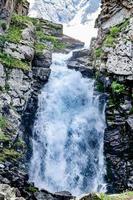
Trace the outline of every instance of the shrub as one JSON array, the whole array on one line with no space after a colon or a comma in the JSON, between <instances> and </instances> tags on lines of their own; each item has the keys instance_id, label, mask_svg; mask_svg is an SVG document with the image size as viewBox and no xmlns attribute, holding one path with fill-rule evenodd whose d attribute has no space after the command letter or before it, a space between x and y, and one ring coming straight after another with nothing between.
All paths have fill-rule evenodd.
<instances>
[{"instance_id":1,"label":"shrub","mask_svg":"<svg viewBox=\"0 0 133 200\"><path fill-rule=\"evenodd\" d=\"M107 36L104 42L104 45L108 47L114 47L115 38L113 37L111 36L113 35L107 35Z\"/></svg>"},{"instance_id":2,"label":"shrub","mask_svg":"<svg viewBox=\"0 0 133 200\"><path fill-rule=\"evenodd\" d=\"M116 26L115 26L110 29L110 33L112 37L117 37L120 31L120 28Z\"/></svg>"},{"instance_id":3,"label":"shrub","mask_svg":"<svg viewBox=\"0 0 133 200\"><path fill-rule=\"evenodd\" d=\"M102 48L97 48L95 51L95 55L97 58L103 56L104 52L103 52Z\"/></svg>"},{"instance_id":4,"label":"shrub","mask_svg":"<svg viewBox=\"0 0 133 200\"><path fill-rule=\"evenodd\" d=\"M44 44L40 43L36 43L35 45L35 49L36 53L42 53L45 48L46 50L46 46Z\"/></svg>"},{"instance_id":5,"label":"shrub","mask_svg":"<svg viewBox=\"0 0 133 200\"><path fill-rule=\"evenodd\" d=\"M118 93L119 94L124 92L125 90L125 86L122 84L120 84L115 81L114 81L111 86L112 90L114 93Z\"/></svg>"},{"instance_id":6,"label":"shrub","mask_svg":"<svg viewBox=\"0 0 133 200\"><path fill-rule=\"evenodd\" d=\"M24 29L29 23L29 25L32 24L32 19L30 17L26 16L19 15L17 14L13 14L11 21L11 26L14 26L20 29Z\"/></svg>"}]
</instances>

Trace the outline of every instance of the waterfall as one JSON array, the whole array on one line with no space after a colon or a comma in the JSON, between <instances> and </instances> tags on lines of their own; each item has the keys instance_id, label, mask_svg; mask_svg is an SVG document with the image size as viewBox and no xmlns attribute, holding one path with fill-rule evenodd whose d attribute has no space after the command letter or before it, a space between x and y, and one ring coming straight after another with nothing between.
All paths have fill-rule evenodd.
<instances>
[{"instance_id":1,"label":"waterfall","mask_svg":"<svg viewBox=\"0 0 133 200\"><path fill-rule=\"evenodd\" d=\"M71 53L66 55L64 54L59 54L55 53L53 56L53 63L51 67L51 74L48 82L43 88L39 97L38 108L36 119L34 126L32 143L33 147L33 154L31 160L29 169L30 181L32 182L41 189L46 189L52 192L63 191L68 191L75 195L79 195L87 192L100 192L105 190L104 175L105 171L104 167L103 146L104 131L105 127L104 104L102 110L100 107L99 96L94 94L94 80L85 78L78 72L67 68L67 60L71 57Z\"/></svg>"}]
</instances>

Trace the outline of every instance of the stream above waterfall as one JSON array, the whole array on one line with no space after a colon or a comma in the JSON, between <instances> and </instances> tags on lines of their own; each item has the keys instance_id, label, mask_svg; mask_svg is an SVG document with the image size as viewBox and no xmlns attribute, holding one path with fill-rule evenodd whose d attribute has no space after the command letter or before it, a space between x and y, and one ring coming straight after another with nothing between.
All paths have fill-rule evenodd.
<instances>
[{"instance_id":1,"label":"stream above waterfall","mask_svg":"<svg viewBox=\"0 0 133 200\"><path fill-rule=\"evenodd\" d=\"M104 112L105 104L100 105L99 95L94 93L94 80L92 79L82 77L81 73L67 68L67 61L72 56L72 52L68 54L54 53L53 56L53 61L51 67L51 74L48 82L43 88L39 97L38 108L33 130L32 147L33 154L31 158L29 169L30 181L32 182L41 189L46 189L51 192L68 191L77 196L83 193L94 192L104 192L106 189L106 185L104 181L105 170L103 150L105 122L105 117Z\"/></svg>"}]
</instances>

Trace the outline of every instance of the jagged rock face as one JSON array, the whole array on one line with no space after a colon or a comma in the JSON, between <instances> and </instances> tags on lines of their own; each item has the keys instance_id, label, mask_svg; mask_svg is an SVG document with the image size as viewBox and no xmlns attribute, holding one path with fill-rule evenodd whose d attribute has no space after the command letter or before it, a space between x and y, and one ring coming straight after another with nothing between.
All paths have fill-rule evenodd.
<instances>
[{"instance_id":1,"label":"jagged rock face","mask_svg":"<svg viewBox=\"0 0 133 200\"><path fill-rule=\"evenodd\" d=\"M9 185L5 184L0 184L0 198L1 200L8 199L6 200L10 199L19 200L24 200L24 198L22 197L17 197L18 190L14 188L11 188Z\"/></svg>"},{"instance_id":2,"label":"jagged rock face","mask_svg":"<svg viewBox=\"0 0 133 200\"><path fill-rule=\"evenodd\" d=\"M17 10L17 13L26 15L28 10L28 2L26 1L22 2L24 1L18 3L18 1L16 0L10 1L12 0L1 0L0 3L0 10L1 18L3 18L3 19L9 16L14 10L14 8L16 12ZM5 14L4 12L5 10Z\"/></svg>"},{"instance_id":3,"label":"jagged rock face","mask_svg":"<svg viewBox=\"0 0 133 200\"><path fill-rule=\"evenodd\" d=\"M81 50L73 52L73 54L69 61L68 62L68 68L73 69L74 69L81 72L81 73L84 77L93 78L94 76L94 69L92 65L91 66L91 62L88 58L89 53L90 53L88 49L85 49Z\"/></svg>"},{"instance_id":4,"label":"jagged rock face","mask_svg":"<svg viewBox=\"0 0 133 200\"><path fill-rule=\"evenodd\" d=\"M10 22L12 14L14 11L19 14L22 15L27 15L28 13L29 5L28 1L24 1L12 0L0 0L0 19L2 20L1 22L5 23L6 25L7 26ZM6 31L1 27L1 25L2 23L0 25L0 32Z\"/></svg>"},{"instance_id":5,"label":"jagged rock face","mask_svg":"<svg viewBox=\"0 0 133 200\"><path fill-rule=\"evenodd\" d=\"M133 13L133 4L132 0L126 0L128 1L122 0L102 0L102 9L100 14L96 22L96 26L104 29L109 28L112 26L116 25L120 23L126 18L130 17Z\"/></svg>"},{"instance_id":6,"label":"jagged rock face","mask_svg":"<svg viewBox=\"0 0 133 200\"><path fill-rule=\"evenodd\" d=\"M30 8L29 15L38 17L42 17L45 19L52 20L50 21L58 22L67 23L73 19L73 18L78 12L80 9L82 12L81 23L83 23L87 22L89 14L90 14L96 11L99 7L100 0L84 0L61 0L46 0L48 1L42 0L36 0L34 1L30 0Z\"/></svg>"}]
</instances>

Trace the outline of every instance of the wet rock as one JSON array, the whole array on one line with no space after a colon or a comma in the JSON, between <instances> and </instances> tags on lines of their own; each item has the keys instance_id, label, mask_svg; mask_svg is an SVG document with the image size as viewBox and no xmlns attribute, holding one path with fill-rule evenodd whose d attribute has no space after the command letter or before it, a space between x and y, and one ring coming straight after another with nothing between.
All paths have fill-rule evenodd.
<instances>
[{"instance_id":1,"label":"wet rock","mask_svg":"<svg viewBox=\"0 0 133 200\"><path fill-rule=\"evenodd\" d=\"M52 62L52 53L50 51L46 50L41 54L34 55L36 56L35 57L33 61L33 66L43 68L49 68L52 63L51 60Z\"/></svg>"},{"instance_id":2,"label":"wet rock","mask_svg":"<svg viewBox=\"0 0 133 200\"><path fill-rule=\"evenodd\" d=\"M123 111L129 114L132 108L132 106L131 101L125 100L124 104L121 104L120 107Z\"/></svg>"},{"instance_id":3,"label":"wet rock","mask_svg":"<svg viewBox=\"0 0 133 200\"><path fill-rule=\"evenodd\" d=\"M127 120L127 124L130 130L133 131L133 115L132 115L130 116L129 116Z\"/></svg>"}]
</instances>

